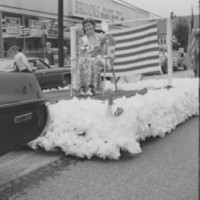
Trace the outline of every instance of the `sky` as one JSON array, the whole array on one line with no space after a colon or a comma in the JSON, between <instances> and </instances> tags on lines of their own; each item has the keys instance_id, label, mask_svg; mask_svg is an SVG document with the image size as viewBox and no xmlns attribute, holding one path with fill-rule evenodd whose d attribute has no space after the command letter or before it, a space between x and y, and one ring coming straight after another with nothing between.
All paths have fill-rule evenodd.
<instances>
[{"instance_id":1,"label":"sky","mask_svg":"<svg viewBox=\"0 0 200 200\"><path fill-rule=\"evenodd\" d=\"M28 145L35 150L39 147L49 151L61 150L67 155L73 155L79 157L85 157L89 159L94 155L104 159L106 158L113 159L119 159L121 154L120 149L128 152L132 155L143 152L139 142L150 136L157 136L164 137L166 133L172 132L178 124L183 123L186 119L199 114L198 104L198 88L199 82L198 78L174 78L172 82L173 89L169 89L163 88L168 85L168 79L152 80L144 80L134 83L118 83L118 89L126 91L135 90L139 91L144 90L143 94L137 94L134 96L124 97L114 100L112 105L108 104L108 101L95 100L90 98L84 99L78 99L75 97L70 100L62 100L54 104L49 104L50 122L45 135L41 136ZM106 89L110 89L114 90L114 84L106 81Z\"/></svg>"},{"instance_id":2,"label":"sky","mask_svg":"<svg viewBox=\"0 0 200 200\"><path fill-rule=\"evenodd\" d=\"M121 0L136 6L140 8L148 11L158 15L162 17L166 17L170 15L170 12L174 12L176 16L180 16L191 15L192 6L193 8L194 14L197 15L199 14L199 0Z\"/></svg>"}]
</instances>

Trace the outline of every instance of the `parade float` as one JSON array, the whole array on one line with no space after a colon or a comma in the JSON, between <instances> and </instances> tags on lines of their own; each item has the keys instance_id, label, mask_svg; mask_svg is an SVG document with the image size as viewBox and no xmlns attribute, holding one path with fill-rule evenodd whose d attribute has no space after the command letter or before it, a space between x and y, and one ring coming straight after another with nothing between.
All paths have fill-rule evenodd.
<instances>
[{"instance_id":1,"label":"parade float","mask_svg":"<svg viewBox=\"0 0 200 200\"><path fill-rule=\"evenodd\" d=\"M71 155L89 159L95 156L102 158L119 159L122 151L125 151L133 155L142 152L140 144L144 140L150 137L165 137L175 129L179 124L183 123L191 117L199 115L199 78L172 78L172 66L168 70L169 79L149 80L144 80L133 82L118 83L116 92L116 85L108 81L104 81L104 93L95 97L80 98L73 96L67 100L61 100L54 104L49 104L50 116L50 124L45 135L38 138L28 145L34 149L43 149L47 151L62 151L66 155ZM72 53L72 65L75 60ZM170 66L171 57L168 60ZM112 91L109 93L106 91Z\"/></svg>"}]
</instances>

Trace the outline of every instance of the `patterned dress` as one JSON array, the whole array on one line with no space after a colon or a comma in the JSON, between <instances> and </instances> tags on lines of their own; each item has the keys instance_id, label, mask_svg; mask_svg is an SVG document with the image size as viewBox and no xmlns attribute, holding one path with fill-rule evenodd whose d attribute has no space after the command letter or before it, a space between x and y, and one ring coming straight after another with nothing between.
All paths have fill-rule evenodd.
<instances>
[{"instance_id":1,"label":"patterned dress","mask_svg":"<svg viewBox=\"0 0 200 200\"><path fill-rule=\"evenodd\" d=\"M102 70L104 65L103 52L103 46L105 42L106 37L105 34L101 33L95 33L94 37L90 39L87 38L87 36L84 36L79 39L78 46L78 58L75 75L76 73L75 80L75 87L79 92L80 88L85 87L87 91L87 89L92 86L96 90L102 89L101 88L101 78L100 74Z\"/></svg>"}]
</instances>

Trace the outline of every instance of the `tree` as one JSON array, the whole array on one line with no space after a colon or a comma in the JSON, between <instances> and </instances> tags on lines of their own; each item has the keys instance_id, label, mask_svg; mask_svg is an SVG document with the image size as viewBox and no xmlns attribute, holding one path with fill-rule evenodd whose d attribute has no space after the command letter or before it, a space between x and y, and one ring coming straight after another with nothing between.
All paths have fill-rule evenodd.
<instances>
[{"instance_id":1,"label":"tree","mask_svg":"<svg viewBox=\"0 0 200 200\"><path fill-rule=\"evenodd\" d=\"M188 23L185 19L179 18L179 19L174 30L173 31L174 36L177 38L177 43L180 45L175 44L173 45L173 49L176 50L180 47L185 49L183 50L185 51L187 50L187 46L189 33L189 27Z\"/></svg>"}]
</instances>

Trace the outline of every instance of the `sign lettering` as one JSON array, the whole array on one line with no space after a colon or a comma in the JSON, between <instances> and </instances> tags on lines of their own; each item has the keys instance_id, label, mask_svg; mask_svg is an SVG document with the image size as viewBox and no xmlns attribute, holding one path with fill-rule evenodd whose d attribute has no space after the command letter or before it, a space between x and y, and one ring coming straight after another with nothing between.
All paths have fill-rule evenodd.
<instances>
[{"instance_id":1,"label":"sign lettering","mask_svg":"<svg viewBox=\"0 0 200 200\"><path fill-rule=\"evenodd\" d=\"M20 18L6 17L5 18L6 32L7 34L18 35L20 34Z\"/></svg>"},{"instance_id":2,"label":"sign lettering","mask_svg":"<svg viewBox=\"0 0 200 200\"><path fill-rule=\"evenodd\" d=\"M109 20L122 21L124 20L124 16L122 11L117 10L110 8L108 8L104 5L99 4L99 5L93 3L87 2L83 0L75 0L73 6L73 11L74 9L73 15L83 17L91 17L95 19Z\"/></svg>"},{"instance_id":3,"label":"sign lettering","mask_svg":"<svg viewBox=\"0 0 200 200\"><path fill-rule=\"evenodd\" d=\"M39 20L33 20L29 19L29 32L30 36L39 37L43 36L42 35L42 28L41 24Z\"/></svg>"}]
</instances>

